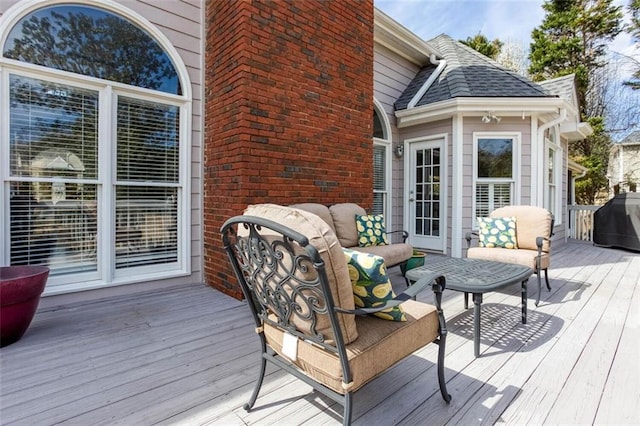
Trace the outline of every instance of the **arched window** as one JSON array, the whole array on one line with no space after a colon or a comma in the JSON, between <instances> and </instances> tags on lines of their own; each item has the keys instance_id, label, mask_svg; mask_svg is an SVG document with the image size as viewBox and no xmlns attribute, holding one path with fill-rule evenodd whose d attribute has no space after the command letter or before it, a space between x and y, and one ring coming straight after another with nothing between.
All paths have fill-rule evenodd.
<instances>
[{"instance_id":1,"label":"arched window","mask_svg":"<svg viewBox=\"0 0 640 426\"><path fill-rule=\"evenodd\" d=\"M373 129L374 151L373 158L374 172L373 176L374 184L373 204L372 213L377 214L384 214L388 226L389 224L388 214L390 209L390 170L389 170L391 146L388 137L389 133L388 124L384 112L374 99L373 122Z\"/></svg>"},{"instance_id":2,"label":"arched window","mask_svg":"<svg viewBox=\"0 0 640 426\"><path fill-rule=\"evenodd\" d=\"M151 35L121 16L99 8L87 6L62 4L39 9L23 17L10 31L3 48L3 57L37 65L140 87L175 94L181 94L177 71L168 55Z\"/></svg>"},{"instance_id":3,"label":"arched window","mask_svg":"<svg viewBox=\"0 0 640 426\"><path fill-rule=\"evenodd\" d=\"M374 138L381 139L385 139L384 129L382 121L378 112L375 108L374 110L373 117L373 127L374 131L373 134Z\"/></svg>"},{"instance_id":4,"label":"arched window","mask_svg":"<svg viewBox=\"0 0 640 426\"><path fill-rule=\"evenodd\" d=\"M0 246L0 258L13 264L47 264L51 269L48 290L61 292L135 281L151 274L158 278L186 272L189 254L187 225L188 191L188 115L189 95L184 94L188 83L184 65L168 42L145 20L124 9L112 10L92 4L42 3L44 7L34 8L32 1L29 10L0 16L0 38L2 53L0 60L0 93L4 93L0 105L2 151L3 184L0 194L8 207L5 240Z\"/></svg>"}]
</instances>

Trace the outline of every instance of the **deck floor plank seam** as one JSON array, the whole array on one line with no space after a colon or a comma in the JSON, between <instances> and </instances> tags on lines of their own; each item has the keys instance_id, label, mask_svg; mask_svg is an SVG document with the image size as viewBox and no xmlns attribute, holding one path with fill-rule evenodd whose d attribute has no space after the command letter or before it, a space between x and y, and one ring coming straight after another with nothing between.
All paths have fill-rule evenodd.
<instances>
[{"instance_id":1,"label":"deck floor plank seam","mask_svg":"<svg viewBox=\"0 0 640 426\"><path fill-rule=\"evenodd\" d=\"M23 340L0 350L0 422L3 426L28 424L191 425L341 424L342 406L312 391L309 386L270 365L254 411L247 413L242 408L252 392L258 374L259 346L249 311L243 301L237 301L201 284L40 310ZM445 291L443 305L449 330L444 373L453 399L451 405L444 404L439 394L436 373L437 345L428 345L363 387L354 397L353 417L355 425L420 424L510 424L571 422L630 424L640 419L640 365L637 361L640 332L640 253L571 242L553 253L549 273L551 292L543 286L540 307L533 304L537 290L537 276L528 280L529 324L520 324L520 290L518 285L487 294L483 302L481 358L473 358L472 309L465 311L461 292ZM396 292L406 287L398 271L390 271ZM418 301L433 302L429 291L419 294ZM437 260L438 256L427 256L427 262Z\"/></svg>"}]
</instances>

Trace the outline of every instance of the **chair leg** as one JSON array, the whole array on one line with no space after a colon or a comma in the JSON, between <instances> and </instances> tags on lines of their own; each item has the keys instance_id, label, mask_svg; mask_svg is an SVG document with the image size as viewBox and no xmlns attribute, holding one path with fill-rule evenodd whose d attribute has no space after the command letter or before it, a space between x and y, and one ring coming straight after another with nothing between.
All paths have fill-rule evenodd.
<instances>
[{"instance_id":1,"label":"chair leg","mask_svg":"<svg viewBox=\"0 0 640 426\"><path fill-rule=\"evenodd\" d=\"M350 392L346 392L344 396L344 401L343 422L343 426L347 426L351 424L351 411L352 399L352 395Z\"/></svg>"},{"instance_id":2,"label":"chair leg","mask_svg":"<svg viewBox=\"0 0 640 426\"><path fill-rule=\"evenodd\" d=\"M551 289L548 277L548 268L546 268L544 269L545 275L545 280L548 291L551 291Z\"/></svg>"},{"instance_id":3,"label":"chair leg","mask_svg":"<svg viewBox=\"0 0 640 426\"><path fill-rule=\"evenodd\" d=\"M406 268L408 261L404 261L398 265L401 271L401 274L405 280L408 289L408 287L412 284L406 276L407 269Z\"/></svg>"},{"instance_id":4,"label":"chair leg","mask_svg":"<svg viewBox=\"0 0 640 426\"><path fill-rule=\"evenodd\" d=\"M536 300L535 305L538 306L540 301L541 293L541 279L540 270L536 271L536 272L538 284L538 291Z\"/></svg>"},{"instance_id":5,"label":"chair leg","mask_svg":"<svg viewBox=\"0 0 640 426\"><path fill-rule=\"evenodd\" d=\"M437 364L439 386L442 397L445 402L449 404L451 400L451 395L447 392L446 383L444 375L444 366L445 348L445 344L446 336L441 335L439 340L438 366Z\"/></svg>"},{"instance_id":6,"label":"chair leg","mask_svg":"<svg viewBox=\"0 0 640 426\"><path fill-rule=\"evenodd\" d=\"M250 411L255 403L259 393L259 391L263 382L264 377L266 368L266 359L263 357L261 357L261 361L260 374L252 395L248 403L243 406L246 411Z\"/></svg>"}]
</instances>

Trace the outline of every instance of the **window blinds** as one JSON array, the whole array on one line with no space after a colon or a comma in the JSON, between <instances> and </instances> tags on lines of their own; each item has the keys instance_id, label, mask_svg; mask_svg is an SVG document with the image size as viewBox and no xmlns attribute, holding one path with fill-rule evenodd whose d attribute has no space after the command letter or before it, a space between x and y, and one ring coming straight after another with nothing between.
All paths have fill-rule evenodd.
<instances>
[{"instance_id":1,"label":"window blinds","mask_svg":"<svg viewBox=\"0 0 640 426\"><path fill-rule=\"evenodd\" d=\"M179 168L179 107L124 97L118 98L117 132L117 157L116 212L115 228L116 238L116 269L177 261L178 254L177 235Z\"/></svg>"},{"instance_id":2,"label":"window blinds","mask_svg":"<svg viewBox=\"0 0 640 426\"><path fill-rule=\"evenodd\" d=\"M97 223L96 185L98 173L97 143L98 96L96 92L15 75L10 75L9 93L11 105L10 122L10 178L11 264L49 264L53 275L58 273L96 270L96 245Z\"/></svg>"}]
</instances>

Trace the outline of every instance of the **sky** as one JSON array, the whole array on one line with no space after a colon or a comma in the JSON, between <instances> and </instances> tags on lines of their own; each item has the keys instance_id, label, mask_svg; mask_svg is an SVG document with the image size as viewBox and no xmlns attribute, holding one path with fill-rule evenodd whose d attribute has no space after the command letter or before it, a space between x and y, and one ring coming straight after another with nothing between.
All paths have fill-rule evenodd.
<instances>
[{"instance_id":1,"label":"sky","mask_svg":"<svg viewBox=\"0 0 640 426\"><path fill-rule=\"evenodd\" d=\"M490 40L499 39L503 42L512 42L523 45L527 50L531 40L531 31L542 23L545 13L542 8L543 0L374 0L374 5L383 12L422 38L428 40L442 33L446 34L457 40L473 36L480 32ZM622 33L609 46L610 50L640 59L640 49L636 46L628 33ZM615 0L613 4L625 6L625 11L629 0Z\"/></svg>"}]
</instances>

